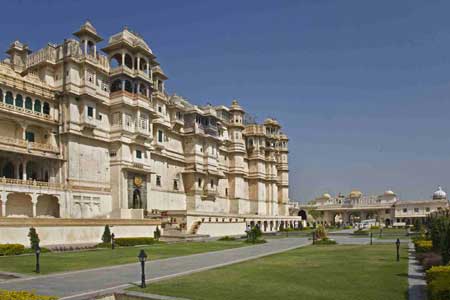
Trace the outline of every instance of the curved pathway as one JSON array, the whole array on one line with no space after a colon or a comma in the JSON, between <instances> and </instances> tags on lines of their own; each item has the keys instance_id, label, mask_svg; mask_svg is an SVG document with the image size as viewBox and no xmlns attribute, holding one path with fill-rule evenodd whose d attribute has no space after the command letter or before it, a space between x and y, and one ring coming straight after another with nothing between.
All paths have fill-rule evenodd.
<instances>
[{"instance_id":1,"label":"curved pathway","mask_svg":"<svg viewBox=\"0 0 450 300\"><path fill-rule=\"evenodd\" d=\"M60 300L77 299L88 299L94 296L120 290L140 281L140 267L139 263L102 268L39 276L16 279L0 283L0 289L19 290L33 290L38 294L60 296ZM149 282L170 278L241 262L286 251L308 245L312 243L306 238L285 238L283 239L274 239L265 244L239 248L197 254L152 261L146 263L146 277Z\"/></svg>"}]
</instances>

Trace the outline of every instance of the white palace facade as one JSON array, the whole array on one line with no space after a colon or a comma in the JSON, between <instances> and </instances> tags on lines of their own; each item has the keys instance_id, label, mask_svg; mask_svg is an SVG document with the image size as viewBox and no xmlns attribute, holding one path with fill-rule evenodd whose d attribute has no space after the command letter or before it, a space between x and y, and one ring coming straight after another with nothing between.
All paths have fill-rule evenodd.
<instances>
[{"instance_id":1,"label":"white palace facade","mask_svg":"<svg viewBox=\"0 0 450 300\"><path fill-rule=\"evenodd\" d=\"M397 194L390 190L386 191L380 195L364 195L360 190L353 190L347 195L340 193L333 197L329 193L325 193L306 204L294 203L290 206L291 214L301 216L305 220L322 223L328 225L353 225L364 220L374 220L385 226L404 226L411 225L418 221L423 222L430 214L446 210L450 207L446 192L443 191L441 187L439 187L432 195L431 199L415 200L400 200Z\"/></svg>"},{"instance_id":2,"label":"white palace facade","mask_svg":"<svg viewBox=\"0 0 450 300\"><path fill-rule=\"evenodd\" d=\"M247 225L259 223L265 231L275 231L281 225L295 225L301 218L289 216L288 139L275 119L268 119L262 124L248 124L245 120L245 112L235 99L230 106L198 106L177 95L167 95L165 88L166 76L148 44L137 34L126 28L109 38L105 46L100 50L98 44L103 40L89 21L74 33L75 38L67 39L61 44L50 44L34 53L20 41L13 42L7 52L8 57L0 63L0 229L18 226L69 226L103 225L108 223L135 226L158 226L165 218L169 220L164 226L167 232L174 231L189 234L202 233L212 235L241 234ZM55 242L69 242L63 239ZM136 235L142 234L138 229Z\"/></svg>"}]
</instances>

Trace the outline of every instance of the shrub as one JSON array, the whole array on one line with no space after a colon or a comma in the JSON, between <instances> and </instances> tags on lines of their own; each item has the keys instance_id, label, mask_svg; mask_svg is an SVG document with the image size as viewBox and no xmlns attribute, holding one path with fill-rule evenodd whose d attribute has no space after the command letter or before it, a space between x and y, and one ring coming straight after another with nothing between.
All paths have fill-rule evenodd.
<instances>
[{"instance_id":1,"label":"shrub","mask_svg":"<svg viewBox=\"0 0 450 300\"><path fill-rule=\"evenodd\" d=\"M338 243L336 241L331 239L325 238L326 239L322 239L315 242L315 245L334 245Z\"/></svg>"},{"instance_id":2,"label":"shrub","mask_svg":"<svg viewBox=\"0 0 450 300\"><path fill-rule=\"evenodd\" d=\"M344 226L343 229L352 229L352 226Z\"/></svg>"},{"instance_id":3,"label":"shrub","mask_svg":"<svg viewBox=\"0 0 450 300\"><path fill-rule=\"evenodd\" d=\"M155 239L147 237L133 237L131 238L116 238L115 241L116 245L125 247L129 246L146 245L154 244L155 243Z\"/></svg>"},{"instance_id":4,"label":"shrub","mask_svg":"<svg viewBox=\"0 0 450 300\"><path fill-rule=\"evenodd\" d=\"M425 270L427 270L431 268L431 267L438 266L442 264L442 259L441 255L438 254L433 252L429 252L425 253L422 253L421 262L421 263Z\"/></svg>"},{"instance_id":5,"label":"shrub","mask_svg":"<svg viewBox=\"0 0 450 300\"><path fill-rule=\"evenodd\" d=\"M35 250L31 248L25 248L23 254L34 254L35 252ZM51 252L51 250L47 248L43 247L40 247L41 254L42 253L46 253ZM1 300L1 297L0 299Z\"/></svg>"},{"instance_id":6,"label":"shrub","mask_svg":"<svg viewBox=\"0 0 450 300\"><path fill-rule=\"evenodd\" d=\"M379 230L380 228L380 226L374 225L373 225L369 228L375 230Z\"/></svg>"},{"instance_id":7,"label":"shrub","mask_svg":"<svg viewBox=\"0 0 450 300\"><path fill-rule=\"evenodd\" d=\"M103 232L102 239L103 243L111 243L111 234L110 230L109 225L105 225L104 234Z\"/></svg>"},{"instance_id":8,"label":"shrub","mask_svg":"<svg viewBox=\"0 0 450 300\"><path fill-rule=\"evenodd\" d=\"M315 231L317 241L318 240L323 239L327 239L327 234L325 228L321 225L319 225Z\"/></svg>"},{"instance_id":9,"label":"shrub","mask_svg":"<svg viewBox=\"0 0 450 300\"><path fill-rule=\"evenodd\" d=\"M25 252L25 248L24 245L18 244L0 244L0 256L17 255L22 254Z\"/></svg>"},{"instance_id":10,"label":"shrub","mask_svg":"<svg viewBox=\"0 0 450 300\"><path fill-rule=\"evenodd\" d=\"M432 241L428 240L418 240L414 242L416 252L419 253L423 253L432 251L433 247Z\"/></svg>"},{"instance_id":11,"label":"shrub","mask_svg":"<svg viewBox=\"0 0 450 300\"><path fill-rule=\"evenodd\" d=\"M111 248L111 243L100 243L96 245L96 248Z\"/></svg>"},{"instance_id":12,"label":"shrub","mask_svg":"<svg viewBox=\"0 0 450 300\"><path fill-rule=\"evenodd\" d=\"M431 300L441 300L450 299L450 266L436 266L429 269L426 273L426 279L428 288L429 298Z\"/></svg>"},{"instance_id":13,"label":"shrub","mask_svg":"<svg viewBox=\"0 0 450 300\"><path fill-rule=\"evenodd\" d=\"M154 238L156 241L160 241L159 240L161 236L161 233L159 227L157 226L155 231L154 232Z\"/></svg>"},{"instance_id":14,"label":"shrub","mask_svg":"<svg viewBox=\"0 0 450 300\"><path fill-rule=\"evenodd\" d=\"M29 231L28 236L30 240L30 245L33 250L37 249L39 246L40 241L39 237L35 228L31 227Z\"/></svg>"},{"instance_id":15,"label":"shrub","mask_svg":"<svg viewBox=\"0 0 450 300\"><path fill-rule=\"evenodd\" d=\"M222 237L217 240L220 241L235 241L236 239L235 237L225 236Z\"/></svg>"},{"instance_id":16,"label":"shrub","mask_svg":"<svg viewBox=\"0 0 450 300\"><path fill-rule=\"evenodd\" d=\"M33 293L26 291L14 291L0 290L0 299L3 300L56 300L57 298L58 297L48 296L42 296L36 295Z\"/></svg>"}]
</instances>

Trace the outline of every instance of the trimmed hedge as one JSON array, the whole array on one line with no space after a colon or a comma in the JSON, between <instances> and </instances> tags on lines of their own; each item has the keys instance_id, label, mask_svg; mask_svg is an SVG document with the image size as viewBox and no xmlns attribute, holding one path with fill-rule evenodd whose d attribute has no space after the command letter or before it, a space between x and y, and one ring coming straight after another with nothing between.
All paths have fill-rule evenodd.
<instances>
[{"instance_id":1,"label":"trimmed hedge","mask_svg":"<svg viewBox=\"0 0 450 300\"><path fill-rule=\"evenodd\" d=\"M25 291L14 291L0 290L0 299L3 300L56 300L57 298L58 297L48 296L42 296L36 295L33 293Z\"/></svg>"},{"instance_id":2,"label":"trimmed hedge","mask_svg":"<svg viewBox=\"0 0 450 300\"><path fill-rule=\"evenodd\" d=\"M417 253L423 253L432 251L433 247L433 244L431 240L416 240L418 241L414 241L415 249Z\"/></svg>"},{"instance_id":3,"label":"trimmed hedge","mask_svg":"<svg viewBox=\"0 0 450 300\"><path fill-rule=\"evenodd\" d=\"M236 239L235 237L225 236L222 237L217 240L220 241L235 241Z\"/></svg>"},{"instance_id":4,"label":"trimmed hedge","mask_svg":"<svg viewBox=\"0 0 450 300\"><path fill-rule=\"evenodd\" d=\"M18 244L0 244L0 256L4 256L15 255L23 254L25 252L25 248L24 245Z\"/></svg>"},{"instance_id":5,"label":"trimmed hedge","mask_svg":"<svg viewBox=\"0 0 450 300\"><path fill-rule=\"evenodd\" d=\"M336 241L331 239L325 238L326 239L322 239L315 241L315 245L334 245L338 243Z\"/></svg>"},{"instance_id":6,"label":"trimmed hedge","mask_svg":"<svg viewBox=\"0 0 450 300\"><path fill-rule=\"evenodd\" d=\"M132 238L115 238L115 243L117 246L121 246L125 247L130 246L144 245L148 245L156 243L155 239L154 238L144 237L134 237Z\"/></svg>"},{"instance_id":7,"label":"trimmed hedge","mask_svg":"<svg viewBox=\"0 0 450 300\"><path fill-rule=\"evenodd\" d=\"M369 233L369 231L367 230L359 229L357 230L352 234L357 235L368 235Z\"/></svg>"},{"instance_id":8,"label":"trimmed hedge","mask_svg":"<svg viewBox=\"0 0 450 300\"><path fill-rule=\"evenodd\" d=\"M429 300L446 300L450 299L450 266L434 266L426 272L426 279L428 288Z\"/></svg>"}]
</instances>

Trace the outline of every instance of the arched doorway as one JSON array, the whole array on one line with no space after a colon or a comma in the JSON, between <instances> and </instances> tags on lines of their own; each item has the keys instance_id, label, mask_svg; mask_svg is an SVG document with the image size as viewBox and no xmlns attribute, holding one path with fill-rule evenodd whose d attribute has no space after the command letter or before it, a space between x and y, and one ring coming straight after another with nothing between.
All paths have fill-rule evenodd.
<instances>
[{"instance_id":1,"label":"arched doorway","mask_svg":"<svg viewBox=\"0 0 450 300\"><path fill-rule=\"evenodd\" d=\"M33 217L33 205L31 200L31 196L27 195L23 193L13 193L7 196L8 200L6 203L6 216L23 217Z\"/></svg>"},{"instance_id":2,"label":"arched doorway","mask_svg":"<svg viewBox=\"0 0 450 300\"><path fill-rule=\"evenodd\" d=\"M359 223L361 221L361 217L359 212L351 212L349 215L349 223L352 224Z\"/></svg>"},{"instance_id":3,"label":"arched doorway","mask_svg":"<svg viewBox=\"0 0 450 300\"><path fill-rule=\"evenodd\" d=\"M301 220L306 220L307 218L307 214L305 210L300 210L298 213L298 217L299 216L303 219Z\"/></svg>"},{"instance_id":4,"label":"arched doorway","mask_svg":"<svg viewBox=\"0 0 450 300\"><path fill-rule=\"evenodd\" d=\"M391 225L391 221L388 217L386 220L385 218L385 226L387 227Z\"/></svg>"},{"instance_id":5,"label":"arched doorway","mask_svg":"<svg viewBox=\"0 0 450 300\"><path fill-rule=\"evenodd\" d=\"M60 216L60 206L57 197L50 195L42 195L38 197L38 199L36 207L36 215L39 217L52 217L59 218Z\"/></svg>"},{"instance_id":6,"label":"arched doorway","mask_svg":"<svg viewBox=\"0 0 450 300\"><path fill-rule=\"evenodd\" d=\"M264 231L267 231L268 224L267 221L264 221L263 225Z\"/></svg>"},{"instance_id":7,"label":"arched doorway","mask_svg":"<svg viewBox=\"0 0 450 300\"><path fill-rule=\"evenodd\" d=\"M143 205L140 191L139 189L135 189L133 192L133 209L142 209L143 207Z\"/></svg>"}]
</instances>

